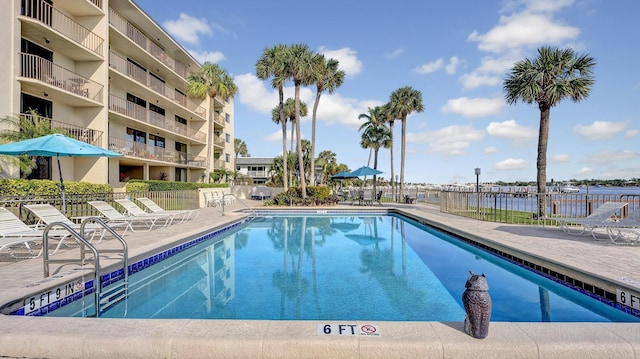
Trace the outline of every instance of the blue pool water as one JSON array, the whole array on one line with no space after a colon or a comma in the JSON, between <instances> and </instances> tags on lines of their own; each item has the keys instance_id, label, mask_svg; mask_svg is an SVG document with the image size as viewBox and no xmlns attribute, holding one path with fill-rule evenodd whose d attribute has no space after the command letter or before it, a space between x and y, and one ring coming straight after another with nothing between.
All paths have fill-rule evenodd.
<instances>
[{"instance_id":1,"label":"blue pool water","mask_svg":"<svg viewBox=\"0 0 640 359\"><path fill-rule=\"evenodd\" d=\"M465 315L461 299L469 271L486 274L493 303L492 321L616 322L639 321L635 318L598 301L471 246L447 234L395 215L319 215L281 216L277 215L247 224L201 243L130 276L128 299L108 310L102 317L123 318L170 318L304 320L452 321L463 321ZM81 301L76 301L48 314L54 316L81 316L83 312Z\"/></svg>"}]
</instances>

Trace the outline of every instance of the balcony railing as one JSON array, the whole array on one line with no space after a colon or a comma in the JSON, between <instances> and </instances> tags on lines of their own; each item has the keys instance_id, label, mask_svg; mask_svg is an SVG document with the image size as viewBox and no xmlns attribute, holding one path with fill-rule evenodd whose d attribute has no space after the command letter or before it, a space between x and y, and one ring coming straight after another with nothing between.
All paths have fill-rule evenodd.
<instances>
[{"instance_id":1,"label":"balcony railing","mask_svg":"<svg viewBox=\"0 0 640 359\"><path fill-rule=\"evenodd\" d=\"M66 123L40 116L36 116L26 113L22 113L21 116L25 117L35 124L41 121L45 121L50 129L57 129L60 131L56 131L76 139L96 146L101 146L101 143L103 131L87 128Z\"/></svg>"},{"instance_id":2,"label":"balcony railing","mask_svg":"<svg viewBox=\"0 0 640 359\"><path fill-rule=\"evenodd\" d=\"M128 61L123 57L112 51L110 51L109 62L109 66L115 70L131 78L137 82L164 96L170 100L192 111L202 117L206 116L206 112L205 108L197 104L176 90L169 88L166 84L142 69Z\"/></svg>"},{"instance_id":3,"label":"balcony railing","mask_svg":"<svg viewBox=\"0 0 640 359\"><path fill-rule=\"evenodd\" d=\"M110 9L109 21L112 26L146 51L186 80L187 76L186 67L169 56L166 52L134 26L112 9Z\"/></svg>"},{"instance_id":4,"label":"balcony railing","mask_svg":"<svg viewBox=\"0 0 640 359\"><path fill-rule=\"evenodd\" d=\"M103 57L103 49L104 39L92 32L50 5L43 0L31 0L29 1L23 1L23 10L22 15L36 20L71 39L91 51ZM91 0L94 4L99 0ZM97 6L101 7L101 0L100 5L96 4Z\"/></svg>"},{"instance_id":5,"label":"balcony railing","mask_svg":"<svg viewBox=\"0 0 640 359\"><path fill-rule=\"evenodd\" d=\"M21 53L21 76L27 78L35 79L53 86L95 101L102 102L103 85L100 84L80 75L55 64L41 57L34 55L25 53Z\"/></svg>"},{"instance_id":6,"label":"balcony railing","mask_svg":"<svg viewBox=\"0 0 640 359\"><path fill-rule=\"evenodd\" d=\"M225 121L223 115L217 112L214 112L214 121L215 123L220 125L224 127L225 125Z\"/></svg>"},{"instance_id":7,"label":"balcony railing","mask_svg":"<svg viewBox=\"0 0 640 359\"><path fill-rule=\"evenodd\" d=\"M103 1L101 0L88 0L92 3L97 7L101 9L102 9L102 7Z\"/></svg>"},{"instance_id":8,"label":"balcony railing","mask_svg":"<svg viewBox=\"0 0 640 359\"><path fill-rule=\"evenodd\" d=\"M201 167L205 167L206 159L201 156L195 156L186 152L181 152L134 141L110 136L109 139L109 149L122 154L126 156L149 160L189 166Z\"/></svg>"},{"instance_id":9,"label":"balcony railing","mask_svg":"<svg viewBox=\"0 0 640 359\"><path fill-rule=\"evenodd\" d=\"M114 95L109 95L109 110L113 111L118 113L155 126L202 142L206 142L206 133L198 131L179 123L160 114L122 98L120 98Z\"/></svg>"},{"instance_id":10,"label":"balcony railing","mask_svg":"<svg viewBox=\"0 0 640 359\"><path fill-rule=\"evenodd\" d=\"M49 128L56 129L63 134L81 141L87 143L100 147L101 145L103 131L87 128L66 123L39 116L35 116L31 114L24 113L20 115L32 121L34 124L41 121L44 121L48 123Z\"/></svg>"}]
</instances>

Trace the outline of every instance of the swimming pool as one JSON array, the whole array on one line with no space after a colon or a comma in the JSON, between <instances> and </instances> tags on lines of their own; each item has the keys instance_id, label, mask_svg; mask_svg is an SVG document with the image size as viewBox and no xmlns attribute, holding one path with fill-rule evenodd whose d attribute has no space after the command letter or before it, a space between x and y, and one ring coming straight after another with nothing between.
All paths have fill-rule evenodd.
<instances>
[{"instance_id":1,"label":"swimming pool","mask_svg":"<svg viewBox=\"0 0 640 359\"><path fill-rule=\"evenodd\" d=\"M368 214L328 215L311 215L269 216L246 225L240 225L185 249L180 253L162 260L130 276L129 298L104 313L103 317L150 318L169 318L339 320L440 321L462 321L464 317L461 301L468 270L487 274L493 303L492 321L519 321L624 322L638 319L559 284L476 248L442 232L397 215ZM77 300L48 314L54 316L80 316L92 310Z\"/></svg>"}]
</instances>

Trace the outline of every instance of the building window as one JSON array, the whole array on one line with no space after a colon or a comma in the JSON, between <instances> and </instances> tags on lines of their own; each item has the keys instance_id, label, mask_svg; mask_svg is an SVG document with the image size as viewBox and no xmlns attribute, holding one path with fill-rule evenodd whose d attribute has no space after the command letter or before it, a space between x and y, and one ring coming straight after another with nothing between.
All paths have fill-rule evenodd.
<instances>
[{"instance_id":1,"label":"building window","mask_svg":"<svg viewBox=\"0 0 640 359\"><path fill-rule=\"evenodd\" d=\"M165 148L165 139L164 137L156 136L158 135L149 134L149 144L156 147Z\"/></svg>"},{"instance_id":2,"label":"building window","mask_svg":"<svg viewBox=\"0 0 640 359\"><path fill-rule=\"evenodd\" d=\"M230 136L229 134L225 134L225 139L226 143L230 143Z\"/></svg>"},{"instance_id":3,"label":"building window","mask_svg":"<svg viewBox=\"0 0 640 359\"><path fill-rule=\"evenodd\" d=\"M187 121L186 119L181 117L177 115L175 115L175 121L181 124L186 125L187 125Z\"/></svg>"},{"instance_id":4,"label":"building window","mask_svg":"<svg viewBox=\"0 0 640 359\"><path fill-rule=\"evenodd\" d=\"M128 142L134 142L146 144L146 133L142 131L131 128L127 128L127 131L126 138Z\"/></svg>"},{"instance_id":5,"label":"building window","mask_svg":"<svg viewBox=\"0 0 640 359\"><path fill-rule=\"evenodd\" d=\"M230 116L229 114L225 114L225 121L228 123L230 123Z\"/></svg>"},{"instance_id":6,"label":"building window","mask_svg":"<svg viewBox=\"0 0 640 359\"><path fill-rule=\"evenodd\" d=\"M127 93L127 101L131 102L142 107L145 107L146 109L146 101L141 98L129 93Z\"/></svg>"},{"instance_id":7,"label":"building window","mask_svg":"<svg viewBox=\"0 0 640 359\"><path fill-rule=\"evenodd\" d=\"M178 157L178 163L187 163L187 146L185 143L181 143L177 141L175 143L175 149L177 153Z\"/></svg>"},{"instance_id":8,"label":"building window","mask_svg":"<svg viewBox=\"0 0 640 359\"><path fill-rule=\"evenodd\" d=\"M230 154L225 154L225 160L228 164L230 161Z\"/></svg>"},{"instance_id":9,"label":"building window","mask_svg":"<svg viewBox=\"0 0 640 359\"><path fill-rule=\"evenodd\" d=\"M149 110L150 110L163 116L165 115L165 109L162 108L150 103L149 106Z\"/></svg>"},{"instance_id":10,"label":"building window","mask_svg":"<svg viewBox=\"0 0 640 359\"><path fill-rule=\"evenodd\" d=\"M187 182L187 172L185 168L176 168L175 171L175 181L182 182Z\"/></svg>"}]
</instances>

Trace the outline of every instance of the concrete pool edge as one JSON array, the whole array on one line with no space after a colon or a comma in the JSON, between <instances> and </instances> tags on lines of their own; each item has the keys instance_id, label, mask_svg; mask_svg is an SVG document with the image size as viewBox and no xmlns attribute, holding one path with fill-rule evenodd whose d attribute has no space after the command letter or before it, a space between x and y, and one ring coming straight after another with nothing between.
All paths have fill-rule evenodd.
<instances>
[{"instance_id":1,"label":"concrete pool edge","mask_svg":"<svg viewBox=\"0 0 640 359\"><path fill-rule=\"evenodd\" d=\"M417 357L440 358L545 358L549 357L560 358L592 357L603 358L634 358L640 356L640 334L635 323L519 323L491 322L488 338L482 340L472 338L463 332L462 323L418 322L371 322L380 329L380 336L327 336L318 334L315 328L325 322L315 321L264 321L128 319L49 318L1 316L0 352L1 356L60 358L74 357L95 358L111 358L115 357L136 358L164 357L169 358L228 357L255 358L310 358L319 356L337 358L400 358ZM355 322L338 322L350 325Z\"/></svg>"}]
</instances>

